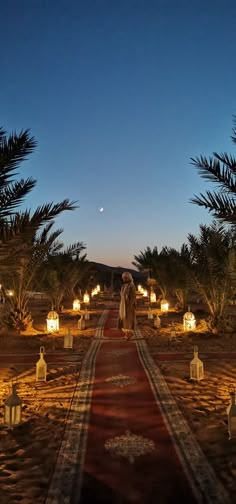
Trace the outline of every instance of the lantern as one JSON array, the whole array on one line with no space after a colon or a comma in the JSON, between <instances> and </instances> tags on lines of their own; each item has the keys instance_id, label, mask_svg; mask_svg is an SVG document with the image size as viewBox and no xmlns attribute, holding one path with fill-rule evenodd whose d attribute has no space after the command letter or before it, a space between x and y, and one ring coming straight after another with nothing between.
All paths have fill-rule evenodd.
<instances>
[{"instance_id":1,"label":"lantern","mask_svg":"<svg viewBox=\"0 0 236 504\"><path fill-rule=\"evenodd\" d=\"M22 415L22 402L20 398L18 396L16 392L16 384L12 384L12 393L9 395L5 401L4 406L4 423L8 425L13 426L18 424L21 423Z\"/></svg>"},{"instance_id":2,"label":"lantern","mask_svg":"<svg viewBox=\"0 0 236 504\"><path fill-rule=\"evenodd\" d=\"M144 289L142 295L143 293L143 297L148 297L148 291Z\"/></svg>"},{"instance_id":3,"label":"lantern","mask_svg":"<svg viewBox=\"0 0 236 504\"><path fill-rule=\"evenodd\" d=\"M47 323L47 331L52 333L55 332L59 331L59 317L56 311L53 310L48 313L46 321Z\"/></svg>"},{"instance_id":4,"label":"lantern","mask_svg":"<svg viewBox=\"0 0 236 504\"><path fill-rule=\"evenodd\" d=\"M156 316L154 319L154 327L159 328L161 327L161 320L159 316L158 315L157 313Z\"/></svg>"},{"instance_id":5,"label":"lantern","mask_svg":"<svg viewBox=\"0 0 236 504\"><path fill-rule=\"evenodd\" d=\"M96 287L97 291L97 293L99 293L101 289L100 290L100 286L99 283Z\"/></svg>"},{"instance_id":6,"label":"lantern","mask_svg":"<svg viewBox=\"0 0 236 504\"><path fill-rule=\"evenodd\" d=\"M148 315L148 319L151 319L152 321L153 317L153 313L150 307L149 306Z\"/></svg>"},{"instance_id":7,"label":"lantern","mask_svg":"<svg viewBox=\"0 0 236 504\"><path fill-rule=\"evenodd\" d=\"M47 367L47 365L44 359L44 355L45 353L44 348L42 345L40 348L40 359L37 361L36 366L36 381L46 381Z\"/></svg>"},{"instance_id":8,"label":"lantern","mask_svg":"<svg viewBox=\"0 0 236 504\"><path fill-rule=\"evenodd\" d=\"M167 300L166 299L162 299L160 304L160 308L162 312L166 312L166 313L168 312L169 304Z\"/></svg>"},{"instance_id":9,"label":"lantern","mask_svg":"<svg viewBox=\"0 0 236 504\"><path fill-rule=\"evenodd\" d=\"M174 325L172 321L172 323L170 333L170 341L176 340L176 330Z\"/></svg>"},{"instance_id":10,"label":"lantern","mask_svg":"<svg viewBox=\"0 0 236 504\"><path fill-rule=\"evenodd\" d=\"M64 340L64 348L71 348L72 350L73 346L73 335L71 335L70 331L70 329L66 335L65 333Z\"/></svg>"},{"instance_id":11,"label":"lantern","mask_svg":"<svg viewBox=\"0 0 236 504\"><path fill-rule=\"evenodd\" d=\"M86 323L85 325L85 320L83 316L82 314L78 321L78 329L81 330L85 329Z\"/></svg>"},{"instance_id":12,"label":"lantern","mask_svg":"<svg viewBox=\"0 0 236 504\"><path fill-rule=\"evenodd\" d=\"M86 292L83 297L83 300L85 304L89 304L90 300L90 297L88 293Z\"/></svg>"},{"instance_id":13,"label":"lantern","mask_svg":"<svg viewBox=\"0 0 236 504\"><path fill-rule=\"evenodd\" d=\"M87 320L91 319L90 318L90 315L88 310L86 306L85 308L84 319Z\"/></svg>"},{"instance_id":14,"label":"lantern","mask_svg":"<svg viewBox=\"0 0 236 504\"><path fill-rule=\"evenodd\" d=\"M231 437L236 437L236 413L235 394L235 388L231 385L229 388L230 399L230 403L228 407L227 406L228 424L229 439L233 438Z\"/></svg>"},{"instance_id":15,"label":"lantern","mask_svg":"<svg viewBox=\"0 0 236 504\"><path fill-rule=\"evenodd\" d=\"M190 311L190 307L188 307L188 311L184 314L183 319L183 327L185 331L194 330L196 327L196 320L194 314Z\"/></svg>"},{"instance_id":16,"label":"lantern","mask_svg":"<svg viewBox=\"0 0 236 504\"><path fill-rule=\"evenodd\" d=\"M79 311L80 309L80 300L78 299L74 299L73 304L73 310L75 311Z\"/></svg>"},{"instance_id":17,"label":"lantern","mask_svg":"<svg viewBox=\"0 0 236 504\"><path fill-rule=\"evenodd\" d=\"M190 379L198 381L202 380L204 377L204 368L203 363L198 357L198 347L196 346L194 346L194 357L190 364Z\"/></svg>"},{"instance_id":18,"label":"lantern","mask_svg":"<svg viewBox=\"0 0 236 504\"><path fill-rule=\"evenodd\" d=\"M142 293L143 288L142 287L141 285L138 285L138 292L141 293Z\"/></svg>"},{"instance_id":19,"label":"lantern","mask_svg":"<svg viewBox=\"0 0 236 504\"><path fill-rule=\"evenodd\" d=\"M156 293L152 291L150 294L150 302L152 303L156 303Z\"/></svg>"}]
</instances>

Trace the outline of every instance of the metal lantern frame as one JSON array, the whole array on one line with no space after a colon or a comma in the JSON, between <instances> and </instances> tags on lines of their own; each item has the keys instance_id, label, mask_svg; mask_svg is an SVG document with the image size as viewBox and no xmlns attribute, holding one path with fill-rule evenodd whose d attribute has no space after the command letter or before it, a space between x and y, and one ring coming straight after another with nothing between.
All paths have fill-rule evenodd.
<instances>
[{"instance_id":1,"label":"metal lantern frame","mask_svg":"<svg viewBox=\"0 0 236 504\"><path fill-rule=\"evenodd\" d=\"M196 346L194 346L194 357L190 363L190 379L192 380L199 381L203 379L204 377L204 367L203 362L199 359L198 354L198 347Z\"/></svg>"},{"instance_id":2,"label":"metal lantern frame","mask_svg":"<svg viewBox=\"0 0 236 504\"><path fill-rule=\"evenodd\" d=\"M73 311L79 311L80 309L81 303L80 305L80 300L77 298L73 300Z\"/></svg>"},{"instance_id":3,"label":"metal lantern frame","mask_svg":"<svg viewBox=\"0 0 236 504\"><path fill-rule=\"evenodd\" d=\"M6 399L4 403L4 423L10 426L14 426L20 424L22 421L22 401L18 395L17 394L16 389L17 385L16 383L12 383L12 389L11 393Z\"/></svg>"},{"instance_id":4,"label":"metal lantern frame","mask_svg":"<svg viewBox=\"0 0 236 504\"><path fill-rule=\"evenodd\" d=\"M47 375L47 364L44 358L45 352L45 350L43 346L41 346L40 349L40 354L39 352L40 357L36 364L36 381L45 381L46 383Z\"/></svg>"},{"instance_id":5,"label":"metal lantern frame","mask_svg":"<svg viewBox=\"0 0 236 504\"><path fill-rule=\"evenodd\" d=\"M89 304L90 302L90 297L87 291L86 291L83 297L83 301L85 304Z\"/></svg>"},{"instance_id":6,"label":"metal lantern frame","mask_svg":"<svg viewBox=\"0 0 236 504\"><path fill-rule=\"evenodd\" d=\"M46 321L47 323L47 331L51 333L60 331L59 330L59 317L58 313L54 310L52 310L48 313Z\"/></svg>"},{"instance_id":7,"label":"metal lantern frame","mask_svg":"<svg viewBox=\"0 0 236 504\"><path fill-rule=\"evenodd\" d=\"M72 349L73 347L73 336L70 332L70 330L67 330L69 331L65 334L64 339L64 348L68 349Z\"/></svg>"},{"instance_id":8,"label":"metal lantern frame","mask_svg":"<svg viewBox=\"0 0 236 504\"><path fill-rule=\"evenodd\" d=\"M188 311L184 314L183 319L183 327L184 331L188 331L195 330L196 328L196 320L194 314L190 311L190 307L188 307Z\"/></svg>"},{"instance_id":9,"label":"metal lantern frame","mask_svg":"<svg viewBox=\"0 0 236 504\"><path fill-rule=\"evenodd\" d=\"M162 312L167 313L169 309L169 304L167 300L166 299L162 299L160 303L160 308Z\"/></svg>"}]
</instances>

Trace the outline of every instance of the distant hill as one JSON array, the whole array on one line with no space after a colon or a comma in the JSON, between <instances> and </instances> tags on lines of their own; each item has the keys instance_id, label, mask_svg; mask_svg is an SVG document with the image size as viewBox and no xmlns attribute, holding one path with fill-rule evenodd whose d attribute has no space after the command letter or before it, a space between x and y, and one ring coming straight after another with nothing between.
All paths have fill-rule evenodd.
<instances>
[{"instance_id":1,"label":"distant hill","mask_svg":"<svg viewBox=\"0 0 236 504\"><path fill-rule=\"evenodd\" d=\"M116 267L92 261L90 261L94 268L94 273L95 271L99 282L104 284L109 287L116 289L120 288L122 281L122 272L129 271L132 275L135 283L140 282L144 282L147 278L147 274L142 273L135 270L131 268L126 268L118 266Z\"/></svg>"}]
</instances>

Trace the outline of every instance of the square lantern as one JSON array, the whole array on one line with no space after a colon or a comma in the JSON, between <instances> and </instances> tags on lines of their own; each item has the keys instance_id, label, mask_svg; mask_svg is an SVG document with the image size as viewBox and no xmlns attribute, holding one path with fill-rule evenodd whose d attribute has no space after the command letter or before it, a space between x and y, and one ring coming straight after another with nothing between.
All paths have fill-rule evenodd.
<instances>
[{"instance_id":1,"label":"square lantern","mask_svg":"<svg viewBox=\"0 0 236 504\"><path fill-rule=\"evenodd\" d=\"M159 316L158 315L157 313L156 316L154 319L154 327L159 328L161 327L161 320Z\"/></svg>"},{"instance_id":2,"label":"square lantern","mask_svg":"<svg viewBox=\"0 0 236 504\"><path fill-rule=\"evenodd\" d=\"M150 303L156 303L156 293L152 291L151 290L150 297Z\"/></svg>"},{"instance_id":3,"label":"square lantern","mask_svg":"<svg viewBox=\"0 0 236 504\"><path fill-rule=\"evenodd\" d=\"M90 318L90 314L86 306L85 308L84 319L87 320L91 319Z\"/></svg>"},{"instance_id":4,"label":"square lantern","mask_svg":"<svg viewBox=\"0 0 236 504\"><path fill-rule=\"evenodd\" d=\"M166 299L162 299L160 304L160 308L162 312L167 313L169 308L169 304L167 300Z\"/></svg>"},{"instance_id":5,"label":"square lantern","mask_svg":"<svg viewBox=\"0 0 236 504\"><path fill-rule=\"evenodd\" d=\"M195 330L196 328L196 320L194 314L190 311L190 307L188 307L188 311L184 314L183 319L183 327L184 331L188 331Z\"/></svg>"},{"instance_id":6,"label":"square lantern","mask_svg":"<svg viewBox=\"0 0 236 504\"><path fill-rule=\"evenodd\" d=\"M48 313L46 321L47 323L47 331L51 333L59 331L59 317L56 311L53 310Z\"/></svg>"},{"instance_id":7,"label":"square lantern","mask_svg":"<svg viewBox=\"0 0 236 504\"><path fill-rule=\"evenodd\" d=\"M78 320L78 328L79 330L83 330L87 327L86 326L85 320L83 315L81 315L81 316Z\"/></svg>"},{"instance_id":8,"label":"square lantern","mask_svg":"<svg viewBox=\"0 0 236 504\"><path fill-rule=\"evenodd\" d=\"M90 302L90 297L88 293L86 292L83 297L83 300L85 304L89 304Z\"/></svg>"},{"instance_id":9,"label":"square lantern","mask_svg":"<svg viewBox=\"0 0 236 504\"><path fill-rule=\"evenodd\" d=\"M190 379L192 380L199 381L203 379L204 377L204 368L203 363L198 357L198 347L196 346L194 346L194 357L191 362L190 365Z\"/></svg>"},{"instance_id":10,"label":"square lantern","mask_svg":"<svg viewBox=\"0 0 236 504\"><path fill-rule=\"evenodd\" d=\"M80 309L80 300L78 299L74 299L73 304L73 311L79 311Z\"/></svg>"},{"instance_id":11,"label":"square lantern","mask_svg":"<svg viewBox=\"0 0 236 504\"><path fill-rule=\"evenodd\" d=\"M13 426L18 424L21 423L22 415L22 402L20 398L18 396L16 392L16 384L12 384L12 391L10 395L6 398L4 405L4 423L10 426Z\"/></svg>"},{"instance_id":12,"label":"square lantern","mask_svg":"<svg viewBox=\"0 0 236 504\"><path fill-rule=\"evenodd\" d=\"M70 331L70 329L66 335L65 333L64 340L64 348L67 348L72 349L73 347L73 335L71 335Z\"/></svg>"},{"instance_id":13,"label":"square lantern","mask_svg":"<svg viewBox=\"0 0 236 504\"><path fill-rule=\"evenodd\" d=\"M36 381L46 381L47 370L47 366L46 362L44 358L45 351L43 346L41 346L40 349L40 359L37 361L36 366Z\"/></svg>"},{"instance_id":14,"label":"square lantern","mask_svg":"<svg viewBox=\"0 0 236 504\"><path fill-rule=\"evenodd\" d=\"M228 423L228 427L229 439L234 438L236 437L236 413L235 394L235 388L231 385L229 388L230 402L229 406L227 408Z\"/></svg>"},{"instance_id":15,"label":"square lantern","mask_svg":"<svg viewBox=\"0 0 236 504\"><path fill-rule=\"evenodd\" d=\"M151 308L149 306L148 315L148 319L152 320L153 318L153 312Z\"/></svg>"}]
</instances>

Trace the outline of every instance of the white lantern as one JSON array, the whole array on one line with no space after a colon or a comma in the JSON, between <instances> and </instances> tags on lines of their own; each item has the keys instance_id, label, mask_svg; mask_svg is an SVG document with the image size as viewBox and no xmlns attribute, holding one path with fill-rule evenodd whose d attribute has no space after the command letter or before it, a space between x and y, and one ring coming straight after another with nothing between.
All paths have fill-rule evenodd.
<instances>
[{"instance_id":1,"label":"white lantern","mask_svg":"<svg viewBox=\"0 0 236 504\"><path fill-rule=\"evenodd\" d=\"M231 385L229 388L230 399L230 403L228 407L227 406L228 424L229 439L234 438L236 437L236 413L235 394L235 388Z\"/></svg>"},{"instance_id":2,"label":"white lantern","mask_svg":"<svg viewBox=\"0 0 236 504\"><path fill-rule=\"evenodd\" d=\"M143 288L142 287L139 283L138 288L138 292L141 293L142 293Z\"/></svg>"},{"instance_id":3,"label":"white lantern","mask_svg":"<svg viewBox=\"0 0 236 504\"><path fill-rule=\"evenodd\" d=\"M59 331L59 317L56 311L53 310L48 313L46 321L47 323L47 331L51 333Z\"/></svg>"},{"instance_id":4,"label":"white lantern","mask_svg":"<svg viewBox=\"0 0 236 504\"><path fill-rule=\"evenodd\" d=\"M4 406L4 423L8 425L13 426L18 424L21 423L22 415L22 402L20 398L18 396L16 392L16 384L12 384L12 393L9 395L5 401Z\"/></svg>"},{"instance_id":5,"label":"white lantern","mask_svg":"<svg viewBox=\"0 0 236 504\"><path fill-rule=\"evenodd\" d=\"M143 291L143 297L147 298L148 296L148 292L145 288Z\"/></svg>"},{"instance_id":6,"label":"white lantern","mask_svg":"<svg viewBox=\"0 0 236 504\"><path fill-rule=\"evenodd\" d=\"M194 357L190 364L190 379L192 380L199 381L203 379L204 377L204 368L203 363L198 357L198 347L196 346L194 346Z\"/></svg>"},{"instance_id":7,"label":"white lantern","mask_svg":"<svg viewBox=\"0 0 236 504\"><path fill-rule=\"evenodd\" d=\"M85 304L89 304L90 300L90 297L88 293L86 292L83 297L83 300Z\"/></svg>"},{"instance_id":8,"label":"white lantern","mask_svg":"<svg viewBox=\"0 0 236 504\"><path fill-rule=\"evenodd\" d=\"M70 329L66 335L65 333L64 340L64 348L68 348L72 349L73 347L73 335L71 335L70 331Z\"/></svg>"},{"instance_id":9,"label":"white lantern","mask_svg":"<svg viewBox=\"0 0 236 504\"><path fill-rule=\"evenodd\" d=\"M100 290L100 286L99 283L96 287L97 291L97 293L99 293L101 289Z\"/></svg>"},{"instance_id":10,"label":"white lantern","mask_svg":"<svg viewBox=\"0 0 236 504\"><path fill-rule=\"evenodd\" d=\"M156 293L152 291L150 294L150 302L152 303L156 303Z\"/></svg>"},{"instance_id":11,"label":"white lantern","mask_svg":"<svg viewBox=\"0 0 236 504\"><path fill-rule=\"evenodd\" d=\"M36 381L46 381L47 369L47 365L44 358L45 351L43 346L41 346L40 349L40 359L37 361L36 366Z\"/></svg>"},{"instance_id":12,"label":"white lantern","mask_svg":"<svg viewBox=\"0 0 236 504\"><path fill-rule=\"evenodd\" d=\"M79 311L80 309L80 300L78 299L74 299L73 304L73 310L75 311Z\"/></svg>"},{"instance_id":13,"label":"white lantern","mask_svg":"<svg viewBox=\"0 0 236 504\"><path fill-rule=\"evenodd\" d=\"M159 316L158 315L157 313L156 316L154 319L154 327L159 328L161 327L161 320Z\"/></svg>"},{"instance_id":14,"label":"white lantern","mask_svg":"<svg viewBox=\"0 0 236 504\"><path fill-rule=\"evenodd\" d=\"M172 321L172 323L170 333L170 338L169 336L170 341L176 340L176 330L174 325Z\"/></svg>"},{"instance_id":15,"label":"white lantern","mask_svg":"<svg viewBox=\"0 0 236 504\"><path fill-rule=\"evenodd\" d=\"M84 319L87 320L91 319L90 318L90 314L86 306L85 308Z\"/></svg>"},{"instance_id":16,"label":"white lantern","mask_svg":"<svg viewBox=\"0 0 236 504\"><path fill-rule=\"evenodd\" d=\"M86 325L85 320L82 314L78 321L78 329L81 330L85 329Z\"/></svg>"},{"instance_id":17,"label":"white lantern","mask_svg":"<svg viewBox=\"0 0 236 504\"><path fill-rule=\"evenodd\" d=\"M149 306L148 315L148 319L152 320L153 318L153 313L150 307Z\"/></svg>"},{"instance_id":18,"label":"white lantern","mask_svg":"<svg viewBox=\"0 0 236 504\"><path fill-rule=\"evenodd\" d=\"M183 327L185 331L193 330L196 329L196 320L194 314L190 311L190 307L188 307L188 312L185 313L183 317Z\"/></svg>"},{"instance_id":19,"label":"white lantern","mask_svg":"<svg viewBox=\"0 0 236 504\"><path fill-rule=\"evenodd\" d=\"M160 307L161 311L167 313L169 308L169 304L167 300L166 299L162 299L160 305Z\"/></svg>"}]
</instances>

